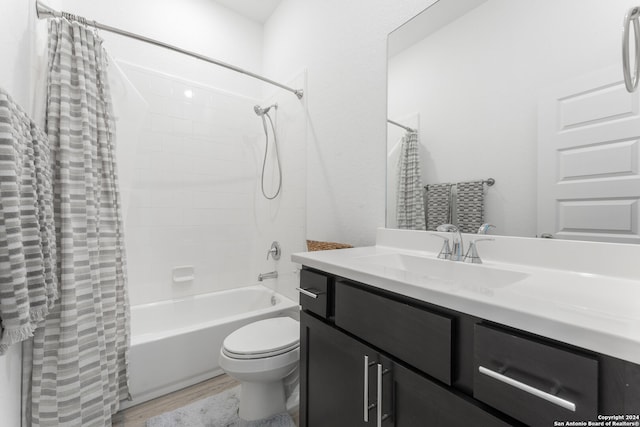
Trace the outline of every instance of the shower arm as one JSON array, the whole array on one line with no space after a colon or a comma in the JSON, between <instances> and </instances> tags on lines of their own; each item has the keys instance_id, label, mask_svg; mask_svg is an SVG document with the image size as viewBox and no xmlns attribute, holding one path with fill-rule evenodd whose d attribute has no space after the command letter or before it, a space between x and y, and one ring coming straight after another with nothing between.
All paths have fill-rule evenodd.
<instances>
[{"instance_id":1,"label":"shower arm","mask_svg":"<svg viewBox=\"0 0 640 427\"><path fill-rule=\"evenodd\" d=\"M93 21L70 13L57 11L37 0L36 1L36 10L38 19L46 19L52 17L58 17L73 21L79 22L84 25L88 25L95 28L138 40L150 44L161 47L180 53L235 71L276 86L293 93L300 99L303 97L303 89L295 89L270 79L227 63L196 53L153 39Z\"/></svg>"}]
</instances>

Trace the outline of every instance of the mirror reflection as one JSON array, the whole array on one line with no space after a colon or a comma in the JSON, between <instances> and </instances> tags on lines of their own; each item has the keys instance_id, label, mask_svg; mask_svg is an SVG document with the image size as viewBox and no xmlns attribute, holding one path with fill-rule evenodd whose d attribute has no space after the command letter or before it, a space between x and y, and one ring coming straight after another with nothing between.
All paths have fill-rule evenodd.
<instances>
[{"instance_id":1,"label":"mirror reflection","mask_svg":"<svg viewBox=\"0 0 640 427\"><path fill-rule=\"evenodd\" d=\"M388 123L387 164L387 228L433 229L445 222L459 225L462 230L475 233L481 224L494 224L491 234L639 243L640 155L639 145L640 125L638 93L630 94L624 88L621 54L623 18L634 2L619 0L547 0L525 1L501 0L440 0L389 35L388 82L388 118L395 123Z\"/></svg>"}]
</instances>

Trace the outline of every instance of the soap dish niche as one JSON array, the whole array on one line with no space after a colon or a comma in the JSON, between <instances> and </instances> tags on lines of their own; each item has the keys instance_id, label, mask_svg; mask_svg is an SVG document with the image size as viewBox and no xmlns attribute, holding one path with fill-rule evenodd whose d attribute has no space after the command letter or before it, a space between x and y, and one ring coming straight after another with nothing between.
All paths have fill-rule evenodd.
<instances>
[{"instance_id":1,"label":"soap dish niche","mask_svg":"<svg viewBox=\"0 0 640 427\"><path fill-rule=\"evenodd\" d=\"M193 282L195 279L195 269L193 265L184 265L180 266L176 266L172 268L172 280L174 284L184 284Z\"/></svg>"}]
</instances>

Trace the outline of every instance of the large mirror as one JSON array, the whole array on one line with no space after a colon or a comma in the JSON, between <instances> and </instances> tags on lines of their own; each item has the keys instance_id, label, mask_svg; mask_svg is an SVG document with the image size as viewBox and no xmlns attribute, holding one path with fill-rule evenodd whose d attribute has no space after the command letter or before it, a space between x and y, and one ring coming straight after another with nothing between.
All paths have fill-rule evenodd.
<instances>
[{"instance_id":1,"label":"large mirror","mask_svg":"<svg viewBox=\"0 0 640 427\"><path fill-rule=\"evenodd\" d=\"M416 130L420 185L430 188L424 193L427 228L437 226L439 202L443 183L453 188L448 195L448 214L452 221L468 201L459 183L482 183L481 198L473 208L482 208L482 216L472 219L496 225L491 234L639 243L640 157L639 140L640 128L638 93L630 94L624 89L621 54L623 20L628 9L640 2L622 0L439 0L388 36L388 118L396 124L388 123L387 162L387 228L411 228L399 217L419 213L413 203L400 198L407 196L399 184L417 173L405 149L410 136L400 125ZM496 184L488 186L490 177Z\"/></svg>"}]
</instances>

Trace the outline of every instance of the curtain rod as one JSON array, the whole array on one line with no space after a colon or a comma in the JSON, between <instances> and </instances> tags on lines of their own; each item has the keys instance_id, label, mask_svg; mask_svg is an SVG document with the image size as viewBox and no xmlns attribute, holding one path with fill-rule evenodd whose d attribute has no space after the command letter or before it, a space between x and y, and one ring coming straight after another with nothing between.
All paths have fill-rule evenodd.
<instances>
[{"instance_id":1,"label":"curtain rod","mask_svg":"<svg viewBox=\"0 0 640 427\"><path fill-rule=\"evenodd\" d=\"M103 30L141 41L193 57L249 76L279 87L295 94L300 100L303 96L303 90L289 87L265 77L259 75L230 64L193 52L185 50L169 44L113 27L93 21L84 18L70 13L57 11L44 4L37 0L36 4L37 18L44 19L51 17L62 17L72 21L76 21L86 25L92 26L98 29Z\"/></svg>"},{"instance_id":2,"label":"curtain rod","mask_svg":"<svg viewBox=\"0 0 640 427\"><path fill-rule=\"evenodd\" d=\"M402 128L408 131L408 132L412 132L416 133L418 132L414 129L403 125L390 119L387 119L387 122Z\"/></svg>"}]
</instances>

